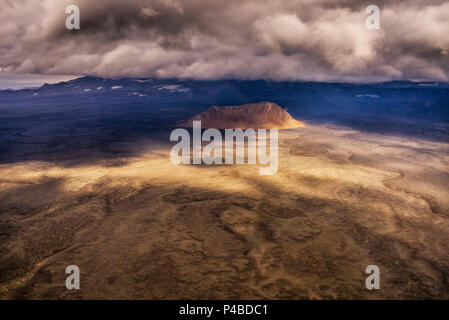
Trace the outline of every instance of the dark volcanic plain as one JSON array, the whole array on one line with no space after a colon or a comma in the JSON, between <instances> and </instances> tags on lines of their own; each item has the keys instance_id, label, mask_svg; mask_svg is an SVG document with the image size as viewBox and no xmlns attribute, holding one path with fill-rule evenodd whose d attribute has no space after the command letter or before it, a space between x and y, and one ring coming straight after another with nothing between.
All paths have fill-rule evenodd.
<instances>
[{"instance_id":1,"label":"dark volcanic plain","mask_svg":"<svg viewBox=\"0 0 449 320\"><path fill-rule=\"evenodd\" d=\"M85 125L86 117L72 120L81 122L43 138L37 133L68 121L58 112L39 113L41 127L26 124L33 118L3 109L1 113L1 145L4 151L0 168L0 297L4 299L363 299L449 299L449 144L441 139L431 139L363 131L348 127L308 122L306 127L279 131L279 172L273 176L259 176L259 165L209 166L173 165L169 158L168 130L164 129L142 136L129 138L123 121L114 120L113 125L98 121L95 127ZM79 265L81 272L81 290L65 289L65 267L71 264ZM370 291L365 288L365 268L372 264L380 266L381 289ZM10 122L19 120L24 129L18 133ZM113 134L105 134L107 127L120 128Z\"/></svg>"}]
</instances>

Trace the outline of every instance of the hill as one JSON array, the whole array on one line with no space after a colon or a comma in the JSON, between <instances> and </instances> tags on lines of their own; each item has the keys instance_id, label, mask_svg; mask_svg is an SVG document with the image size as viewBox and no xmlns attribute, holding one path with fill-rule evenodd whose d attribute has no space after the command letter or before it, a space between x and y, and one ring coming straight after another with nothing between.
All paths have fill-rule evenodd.
<instances>
[{"instance_id":1,"label":"hill","mask_svg":"<svg viewBox=\"0 0 449 320\"><path fill-rule=\"evenodd\" d=\"M192 127L193 121L200 120L202 128L215 128L220 129L231 128L238 128L245 129L249 128L260 129L283 129L301 127L305 126L305 123L294 119L288 112L275 103L269 102L263 102L259 103L246 104L239 106L213 106L201 113L180 124L183 127Z\"/></svg>"}]
</instances>

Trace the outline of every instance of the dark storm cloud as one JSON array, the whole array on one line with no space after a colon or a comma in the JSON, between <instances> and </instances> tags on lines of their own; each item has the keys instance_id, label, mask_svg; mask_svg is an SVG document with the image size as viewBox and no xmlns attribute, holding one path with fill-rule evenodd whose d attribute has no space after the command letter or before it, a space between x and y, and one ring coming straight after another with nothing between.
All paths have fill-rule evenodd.
<instances>
[{"instance_id":1,"label":"dark storm cloud","mask_svg":"<svg viewBox=\"0 0 449 320\"><path fill-rule=\"evenodd\" d=\"M0 66L3 73L88 74L103 76L148 76L210 79L225 78L332 81L372 81L398 79L425 79L443 81L449 81L449 2L433 0L390 1L320 0L286 0L282 1L248 0L153 0L104 0L100 1L78 0L45 0L40 2L32 0L0 0L2 26L0 30ZM79 5L81 12L81 30L71 32L65 28L65 7L71 4ZM381 29L376 31L365 29L365 7L376 3L381 9Z\"/></svg>"}]
</instances>

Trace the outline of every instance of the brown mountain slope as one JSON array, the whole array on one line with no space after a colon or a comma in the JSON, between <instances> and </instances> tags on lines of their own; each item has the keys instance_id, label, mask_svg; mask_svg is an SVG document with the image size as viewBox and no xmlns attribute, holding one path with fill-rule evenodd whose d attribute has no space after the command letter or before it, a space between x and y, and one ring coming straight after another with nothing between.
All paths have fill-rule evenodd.
<instances>
[{"instance_id":1,"label":"brown mountain slope","mask_svg":"<svg viewBox=\"0 0 449 320\"><path fill-rule=\"evenodd\" d=\"M262 102L260 103L247 104L239 106L214 106L182 123L178 126L185 127L192 127L193 120L200 120L202 128L232 129L237 128L245 129L249 128L258 129L283 129L301 127L305 126L304 122L298 121L291 117L289 113L275 103L269 102Z\"/></svg>"}]
</instances>

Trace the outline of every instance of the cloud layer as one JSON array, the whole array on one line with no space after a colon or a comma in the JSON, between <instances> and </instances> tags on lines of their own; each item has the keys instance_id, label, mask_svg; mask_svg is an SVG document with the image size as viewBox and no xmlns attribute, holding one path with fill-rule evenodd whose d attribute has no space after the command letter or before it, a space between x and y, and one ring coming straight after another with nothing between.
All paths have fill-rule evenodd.
<instances>
[{"instance_id":1,"label":"cloud layer","mask_svg":"<svg viewBox=\"0 0 449 320\"><path fill-rule=\"evenodd\" d=\"M100 1L82 0L0 0L0 72L8 74L28 73L39 74L85 74L109 77L124 76L147 77L171 77L205 79L231 78L250 79L331 81L378 81L400 79L449 81L449 2L435 0L383 1L371 2L351 0L187 0L126 0L104 0ZM365 7L374 3L381 8L381 30L368 30L365 26ZM65 8L72 4L78 5L81 12L81 29L76 31L65 29Z\"/></svg>"}]
</instances>

